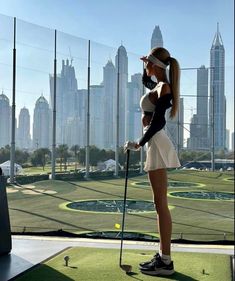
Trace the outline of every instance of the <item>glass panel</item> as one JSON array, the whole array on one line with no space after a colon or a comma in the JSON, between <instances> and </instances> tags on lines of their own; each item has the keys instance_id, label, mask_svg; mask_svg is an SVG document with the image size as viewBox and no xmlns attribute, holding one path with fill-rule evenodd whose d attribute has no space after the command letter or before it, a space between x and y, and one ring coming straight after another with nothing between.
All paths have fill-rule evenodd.
<instances>
[{"instance_id":1,"label":"glass panel","mask_svg":"<svg viewBox=\"0 0 235 281\"><path fill-rule=\"evenodd\" d=\"M11 132L11 116L12 94L12 76L13 46L13 18L2 15L0 15L0 23L1 21L0 30L0 92L0 151L0 164L10 160L10 154ZM9 175L10 170L9 167L9 162L2 168L5 175Z\"/></svg>"},{"instance_id":2,"label":"glass panel","mask_svg":"<svg viewBox=\"0 0 235 281\"><path fill-rule=\"evenodd\" d=\"M8 196L12 231L19 233L26 232L42 233L49 231L58 231L57 234L68 235L68 232L87 237L99 237L120 238L120 230L122 218L126 156L123 152L123 145L126 140L136 141L142 136L141 116L139 101L145 90L142 84L143 66L138 54L134 54L124 46L110 47L91 41L90 46L90 85L89 177L85 179L86 149L87 144L88 68L88 40L57 31L57 36L56 147L56 180L51 180L52 116L52 108L54 88L54 31L19 20L17 20L17 37L16 131L16 155L17 171L16 184L8 186ZM229 139L229 135L219 134L220 127L214 126L224 118L221 113L212 114L221 110L220 106L226 103L218 103L218 96L213 106L211 95L216 92L223 82L211 84L211 68L207 67L181 69L181 83L179 113L174 120L167 118L166 131L179 154L182 168L168 170L168 183L169 203L173 220L173 238L181 238L206 241L226 239L233 240L232 182L233 178L230 171L234 168L234 162L226 151L215 149L215 172L210 172L213 156L211 135L214 127L215 143ZM126 231L125 238L150 240L157 239L156 226L156 215L150 186L146 173L140 174L140 152L131 152L129 172L127 211L125 227ZM10 159L10 139L12 91L13 18L0 16L0 79L1 83L0 108L0 163ZM225 92L227 100L227 117L233 115L233 77L233 66L226 66ZM114 177L117 116L117 97L119 87L119 177ZM232 129L233 124L229 118L227 125ZM218 213L218 204L224 204ZM200 215L200 226L197 224Z\"/></svg>"},{"instance_id":3,"label":"glass panel","mask_svg":"<svg viewBox=\"0 0 235 281\"><path fill-rule=\"evenodd\" d=\"M16 143L16 147L22 150L33 151L31 150L47 149L47 155L44 156L50 159L51 141L52 136L51 133L51 114L49 106L50 98L50 75L53 71L54 47L54 34L53 30L48 29L19 20L17 20L17 74L16 97L16 116L18 120ZM49 171L50 167L47 167L47 171ZM45 171L43 167L41 171Z\"/></svg>"}]
</instances>

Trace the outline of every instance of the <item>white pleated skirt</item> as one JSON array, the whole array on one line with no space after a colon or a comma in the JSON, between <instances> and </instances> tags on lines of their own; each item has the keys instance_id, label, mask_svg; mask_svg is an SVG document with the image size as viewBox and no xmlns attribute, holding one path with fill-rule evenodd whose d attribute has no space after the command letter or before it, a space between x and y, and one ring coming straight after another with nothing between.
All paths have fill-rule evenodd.
<instances>
[{"instance_id":1,"label":"white pleated skirt","mask_svg":"<svg viewBox=\"0 0 235 281\"><path fill-rule=\"evenodd\" d=\"M147 172L153 170L165 168L176 168L181 166L180 162L178 158L177 153L171 141L167 135L164 129L163 129L159 131L149 140L149 141L146 145L147 150L146 153L146 160L144 170ZM148 127L144 127L144 132L146 131Z\"/></svg>"}]
</instances>

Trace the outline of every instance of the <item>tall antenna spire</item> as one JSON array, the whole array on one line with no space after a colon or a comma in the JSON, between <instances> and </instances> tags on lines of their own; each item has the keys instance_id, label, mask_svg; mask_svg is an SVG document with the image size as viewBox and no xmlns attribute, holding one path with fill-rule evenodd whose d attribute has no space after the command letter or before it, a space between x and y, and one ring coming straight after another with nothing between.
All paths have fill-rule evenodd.
<instances>
[{"instance_id":1,"label":"tall antenna spire","mask_svg":"<svg viewBox=\"0 0 235 281\"><path fill-rule=\"evenodd\" d=\"M71 54L71 50L69 45L69 49L70 59L71 65L72 67L73 58Z\"/></svg>"},{"instance_id":2,"label":"tall antenna spire","mask_svg":"<svg viewBox=\"0 0 235 281\"><path fill-rule=\"evenodd\" d=\"M217 22L217 30L215 35L214 38L212 45L213 46L218 46L223 45L223 43L221 35L219 31L219 22Z\"/></svg>"}]
</instances>

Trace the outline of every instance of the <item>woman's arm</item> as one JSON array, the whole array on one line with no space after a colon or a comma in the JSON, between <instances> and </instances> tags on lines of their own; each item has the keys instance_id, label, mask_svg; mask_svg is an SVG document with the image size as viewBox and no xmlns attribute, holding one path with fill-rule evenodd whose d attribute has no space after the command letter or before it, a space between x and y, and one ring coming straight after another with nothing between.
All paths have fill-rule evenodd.
<instances>
[{"instance_id":1,"label":"woman's arm","mask_svg":"<svg viewBox=\"0 0 235 281\"><path fill-rule=\"evenodd\" d=\"M163 129L166 123L165 117L165 113L168 108L172 106L172 105L170 102L172 98L172 95L170 94L166 94L162 96L157 100L157 101L154 113L150 122L150 124L147 130L141 139L140 138L139 144L140 146L144 146L146 142L148 142L153 136L156 133L162 129Z\"/></svg>"},{"instance_id":2,"label":"woman's arm","mask_svg":"<svg viewBox=\"0 0 235 281\"><path fill-rule=\"evenodd\" d=\"M145 68L142 76L142 82L145 87L151 90L155 88L157 84L157 83L152 80L151 77L148 76L146 72L146 70Z\"/></svg>"}]
</instances>

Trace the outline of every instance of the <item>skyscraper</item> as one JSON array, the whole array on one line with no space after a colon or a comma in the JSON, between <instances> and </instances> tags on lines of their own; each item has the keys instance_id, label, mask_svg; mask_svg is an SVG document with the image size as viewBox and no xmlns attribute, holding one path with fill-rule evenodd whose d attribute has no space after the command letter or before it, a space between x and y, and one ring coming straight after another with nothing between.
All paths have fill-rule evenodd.
<instances>
[{"instance_id":1,"label":"skyscraper","mask_svg":"<svg viewBox=\"0 0 235 281\"><path fill-rule=\"evenodd\" d=\"M29 149L31 145L30 126L30 117L29 110L25 107L20 110L19 118L18 131L17 137L17 141L16 145L21 149Z\"/></svg>"},{"instance_id":2,"label":"skyscraper","mask_svg":"<svg viewBox=\"0 0 235 281\"><path fill-rule=\"evenodd\" d=\"M177 115L172 119L170 119L170 112L171 108L167 110L166 115L166 121L167 121L165 129L167 134L171 140L176 149L178 149L178 151L183 148L184 142L184 102L183 98L180 98L179 101L179 110Z\"/></svg>"},{"instance_id":3,"label":"skyscraper","mask_svg":"<svg viewBox=\"0 0 235 281\"><path fill-rule=\"evenodd\" d=\"M107 136L105 133L104 122L104 118L109 121L109 119L111 123L112 116L111 114L111 118L108 114L110 109L103 106L105 104L104 99L104 89L103 85L92 85L90 88L90 145L94 145L98 147L99 148L104 148L104 138L105 140ZM107 147L110 148L112 147Z\"/></svg>"},{"instance_id":4,"label":"skyscraper","mask_svg":"<svg viewBox=\"0 0 235 281\"><path fill-rule=\"evenodd\" d=\"M49 105L46 99L42 96L36 101L34 112L33 129L33 146L35 149L42 148L49 148L49 116L50 118L49 109Z\"/></svg>"},{"instance_id":5,"label":"skyscraper","mask_svg":"<svg viewBox=\"0 0 235 281\"><path fill-rule=\"evenodd\" d=\"M188 148L192 150L209 149L208 134L208 79L208 70L203 64L201 67L197 69L197 110L196 114L193 115L190 126L190 137L188 143Z\"/></svg>"},{"instance_id":6,"label":"skyscraper","mask_svg":"<svg viewBox=\"0 0 235 281\"><path fill-rule=\"evenodd\" d=\"M225 67L225 50L223 44L221 35L219 31L219 26L217 23L217 31L214 38L210 52L210 120L210 124L214 124L214 145L215 149L225 149L226 145L226 100L224 92ZM212 119L214 115L214 121ZM211 134L212 137L212 131Z\"/></svg>"},{"instance_id":7,"label":"skyscraper","mask_svg":"<svg viewBox=\"0 0 235 281\"><path fill-rule=\"evenodd\" d=\"M84 126L82 123L80 118L78 117L71 117L67 118L64 130L64 144L67 144L69 148L70 148L75 145L84 146L84 137L85 139L84 132Z\"/></svg>"},{"instance_id":8,"label":"skyscraper","mask_svg":"<svg viewBox=\"0 0 235 281\"><path fill-rule=\"evenodd\" d=\"M126 134L126 123L125 125L126 117L126 106L127 102L126 101L127 97L127 93L128 73L128 60L127 53L125 47L121 45L118 49L117 56L116 54L115 61L115 65L118 72L118 68L119 70L119 147L121 144L122 146L126 139L127 141ZM119 55L119 60L118 57L118 53ZM116 113L116 109L115 107L115 111Z\"/></svg>"},{"instance_id":9,"label":"skyscraper","mask_svg":"<svg viewBox=\"0 0 235 281\"><path fill-rule=\"evenodd\" d=\"M61 72L57 77L57 82L56 105L56 137L57 143L61 144L65 144L65 127L67 123L67 118L71 119L77 115L76 108L77 103L76 102L76 95L78 90L77 87L77 80L75 74L75 70L71 62L70 64L68 58L66 61L62 60L62 68ZM54 77L52 74L50 77L50 108L52 109L53 96L54 86Z\"/></svg>"},{"instance_id":10,"label":"skyscraper","mask_svg":"<svg viewBox=\"0 0 235 281\"><path fill-rule=\"evenodd\" d=\"M10 134L11 122L10 124L11 116L11 112L9 102L9 100L7 96L3 94L3 91L2 94L0 96L0 148L10 144Z\"/></svg>"},{"instance_id":11,"label":"skyscraper","mask_svg":"<svg viewBox=\"0 0 235 281\"><path fill-rule=\"evenodd\" d=\"M103 68L103 76L104 98L104 103L103 103L105 110L103 110L103 120L104 124L103 128L104 142L104 148L110 149L114 149L115 147L115 126L116 118L115 114L116 110L117 88L117 72L114 65L110 59L105 66Z\"/></svg>"},{"instance_id":12,"label":"skyscraper","mask_svg":"<svg viewBox=\"0 0 235 281\"><path fill-rule=\"evenodd\" d=\"M184 142L183 135L183 126L184 114L183 109L184 105L183 102L183 98L180 98L179 107L179 115L173 119L169 119L169 110L166 116L167 123L166 126L166 132L169 137L172 141L173 143L178 149L183 147L183 140ZM159 47L163 47L163 39L161 31L159 26L155 26L154 30L152 34L151 43L151 49L154 48ZM169 71L167 68L167 75L169 78Z\"/></svg>"},{"instance_id":13,"label":"skyscraper","mask_svg":"<svg viewBox=\"0 0 235 281\"><path fill-rule=\"evenodd\" d=\"M160 26L155 26L154 30L152 34L151 43L151 49L155 48L156 47L163 47L163 39L161 31L159 27Z\"/></svg>"},{"instance_id":14,"label":"skyscraper","mask_svg":"<svg viewBox=\"0 0 235 281\"><path fill-rule=\"evenodd\" d=\"M234 132L232 132L231 135L231 148L233 152L234 150Z\"/></svg>"},{"instance_id":15,"label":"skyscraper","mask_svg":"<svg viewBox=\"0 0 235 281\"><path fill-rule=\"evenodd\" d=\"M229 129L226 129L226 149L229 150L230 148L230 133Z\"/></svg>"},{"instance_id":16,"label":"skyscraper","mask_svg":"<svg viewBox=\"0 0 235 281\"><path fill-rule=\"evenodd\" d=\"M86 130L85 126L86 104L85 106L87 95L87 89L81 89L76 92L75 97L75 112L73 117L68 117L64 123L63 138L63 143L68 145L69 148L75 145L77 145L81 147L85 147L86 135L85 130Z\"/></svg>"},{"instance_id":17,"label":"skyscraper","mask_svg":"<svg viewBox=\"0 0 235 281\"><path fill-rule=\"evenodd\" d=\"M141 97L143 93L142 77L142 73L137 73L131 76L131 82L128 83L127 107L127 118L126 122L127 130L127 139L132 141L136 140L141 137L141 125L140 127L141 119L141 113L139 103Z\"/></svg>"}]
</instances>

